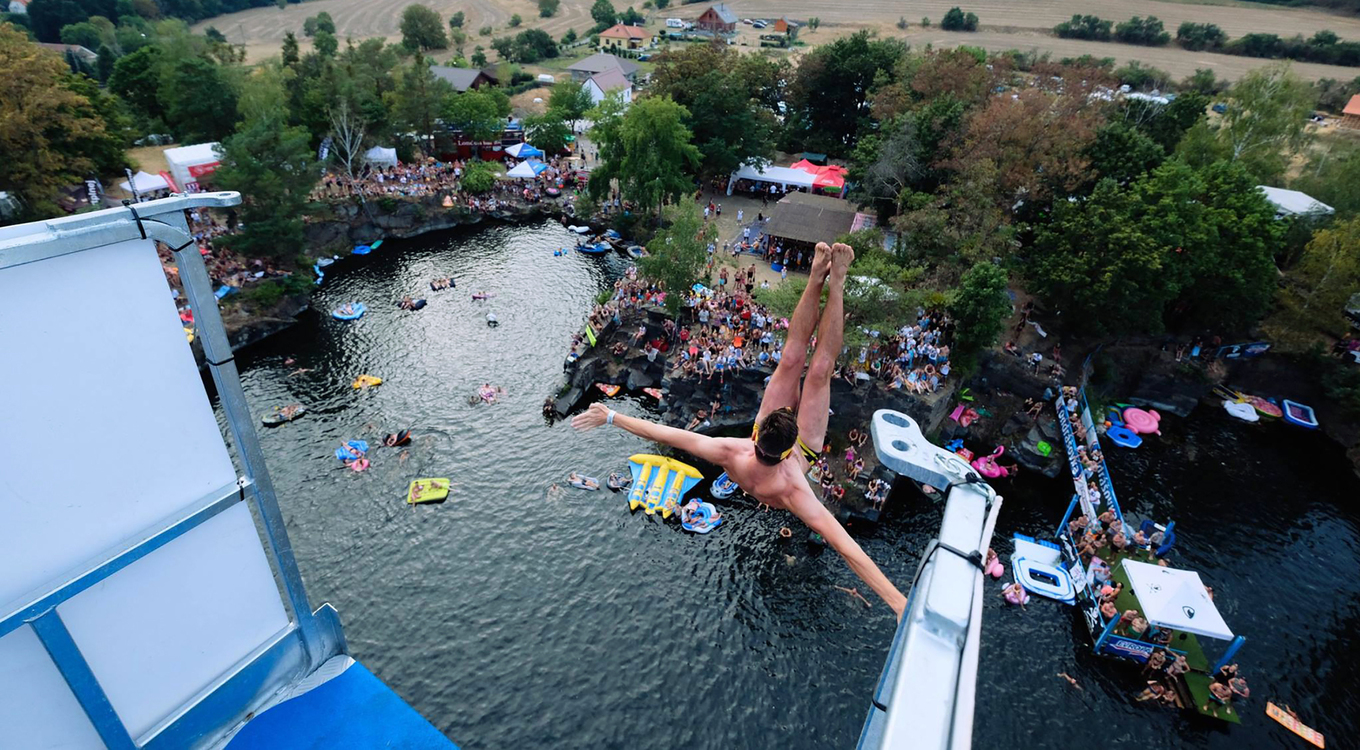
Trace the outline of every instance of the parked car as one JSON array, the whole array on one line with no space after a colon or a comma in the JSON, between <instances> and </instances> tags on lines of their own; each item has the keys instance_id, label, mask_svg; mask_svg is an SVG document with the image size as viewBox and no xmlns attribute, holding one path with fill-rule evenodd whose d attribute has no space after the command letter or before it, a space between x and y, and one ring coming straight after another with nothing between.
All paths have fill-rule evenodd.
<instances>
[{"instance_id":1,"label":"parked car","mask_svg":"<svg viewBox=\"0 0 1360 750\"><path fill-rule=\"evenodd\" d=\"M768 24L765 20L756 20L752 23L753 29L763 29L767 28Z\"/></svg>"},{"instance_id":2,"label":"parked car","mask_svg":"<svg viewBox=\"0 0 1360 750\"><path fill-rule=\"evenodd\" d=\"M682 19L676 18L667 18L664 25L668 28L672 28L681 29L685 28L685 23Z\"/></svg>"}]
</instances>

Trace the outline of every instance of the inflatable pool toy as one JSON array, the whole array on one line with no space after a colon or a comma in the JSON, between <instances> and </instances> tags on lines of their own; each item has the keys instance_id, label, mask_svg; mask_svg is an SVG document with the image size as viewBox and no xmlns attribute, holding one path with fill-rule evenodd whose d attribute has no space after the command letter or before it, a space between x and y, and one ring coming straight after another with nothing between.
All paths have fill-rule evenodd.
<instances>
[{"instance_id":1,"label":"inflatable pool toy","mask_svg":"<svg viewBox=\"0 0 1360 750\"><path fill-rule=\"evenodd\" d=\"M307 412L306 408L299 405L294 405L290 407L281 407L266 415L261 418L262 424L267 427L276 427L301 417Z\"/></svg>"},{"instance_id":2,"label":"inflatable pool toy","mask_svg":"<svg viewBox=\"0 0 1360 750\"><path fill-rule=\"evenodd\" d=\"M601 255L607 252L612 248L606 243L601 242L597 243L589 243L580 245L576 248L580 252L593 255Z\"/></svg>"},{"instance_id":3,"label":"inflatable pool toy","mask_svg":"<svg viewBox=\"0 0 1360 750\"><path fill-rule=\"evenodd\" d=\"M404 302L398 302L397 306L402 309L412 311L417 311L423 309L428 301L422 298L412 301L408 307Z\"/></svg>"},{"instance_id":4,"label":"inflatable pool toy","mask_svg":"<svg viewBox=\"0 0 1360 750\"><path fill-rule=\"evenodd\" d=\"M589 226L584 226L568 225L567 228L570 231L579 234L588 234L590 230Z\"/></svg>"},{"instance_id":5,"label":"inflatable pool toy","mask_svg":"<svg viewBox=\"0 0 1360 750\"><path fill-rule=\"evenodd\" d=\"M644 393L658 400L663 399L663 391L658 388L652 388L650 387L642 389Z\"/></svg>"},{"instance_id":6,"label":"inflatable pool toy","mask_svg":"<svg viewBox=\"0 0 1360 750\"><path fill-rule=\"evenodd\" d=\"M991 566L986 569L985 573L992 576L995 579L999 579L1004 573L1004 567L998 559L993 559Z\"/></svg>"},{"instance_id":7,"label":"inflatable pool toy","mask_svg":"<svg viewBox=\"0 0 1360 750\"><path fill-rule=\"evenodd\" d=\"M621 386L613 384L597 383L594 386L607 396L611 397L616 395L620 390Z\"/></svg>"},{"instance_id":8,"label":"inflatable pool toy","mask_svg":"<svg viewBox=\"0 0 1360 750\"><path fill-rule=\"evenodd\" d=\"M369 460L366 458L360 458L346 462L348 466L353 472L361 472L369 468L370 464Z\"/></svg>"},{"instance_id":9,"label":"inflatable pool toy","mask_svg":"<svg viewBox=\"0 0 1360 750\"><path fill-rule=\"evenodd\" d=\"M1014 578L1026 591L1068 604L1075 604L1076 589L1063 565L1061 551L1058 545L1016 533L1013 538L1015 548L1011 558L1011 567Z\"/></svg>"},{"instance_id":10,"label":"inflatable pool toy","mask_svg":"<svg viewBox=\"0 0 1360 750\"><path fill-rule=\"evenodd\" d=\"M1023 587L1017 590L1013 588L1014 584L1007 584L1003 586L1004 597L1007 602L1012 605L1022 605L1027 604L1029 600L1029 596Z\"/></svg>"},{"instance_id":11,"label":"inflatable pool toy","mask_svg":"<svg viewBox=\"0 0 1360 750\"><path fill-rule=\"evenodd\" d=\"M716 499L726 499L739 489L737 483L730 478L725 471L713 483L710 489L711 496Z\"/></svg>"},{"instance_id":12,"label":"inflatable pool toy","mask_svg":"<svg viewBox=\"0 0 1360 750\"><path fill-rule=\"evenodd\" d=\"M1115 407L1109 407L1107 415L1107 428L1105 434L1113 443L1119 446L1133 449L1139 447L1142 443L1142 438L1126 426L1122 420L1119 410Z\"/></svg>"},{"instance_id":13,"label":"inflatable pool toy","mask_svg":"<svg viewBox=\"0 0 1360 750\"><path fill-rule=\"evenodd\" d=\"M358 376L351 386L355 389L365 389L371 387L375 387L382 384L383 380L375 376L365 374Z\"/></svg>"},{"instance_id":14,"label":"inflatable pool toy","mask_svg":"<svg viewBox=\"0 0 1360 750\"><path fill-rule=\"evenodd\" d=\"M479 387L474 395L469 398L469 402L474 404L480 401L490 404L495 403L503 392L499 387L484 384L483 386Z\"/></svg>"},{"instance_id":15,"label":"inflatable pool toy","mask_svg":"<svg viewBox=\"0 0 1360 750\"><path fill-rule=\"evenodd\" d=\"M1039 441L1035 447L1036 452L1043 457L1047 457L1051 455L1053 448L1051 444L1046 441Z\"/></svg>"},{"instance_id":16,"label":"inflatable pool toy","mask_svg":"<svg viewBox=\"0 0 1360 750\"><path fill-rule=\"evenodd\" d=\"M1283 403L1283 416L1286 421L1296 425L1311 429L1317 429L1319 425L1314 408L1291 400L1285 399Z\"/></svg>"},{"instance_id":17,"label":"inflatable pool toy","mask_svg":"<svg viewBox=\"0 0 1360 750\"><path fill-rule=\"evenodd\" d=\"M347 321L356 320L362 317L366 311L366 306L360 302L354 302L336 309L332 312L332 316L339 320Z\"/></svg>"},{"instance_id":18,"label":"inflatable pool toy","mask_svg":"<svg viewBox=\"0 0 1360 750\"><path fill-rule=\"evenodd\" d=\"M317 261L315 265L319 267L324 268L331 265L336 261L332 258L322 258Z\"/></svg>"},{"instance_id":19,"label":"inflatable pool toy","mask_svg":"<svg viewBox=\"0 0 1360 750\"><path fill-rule=\"evenodd\" d=\"M1237 401L1223 400L1222 405L1229 415L1247 422L1255 422L1259 421L1259 416L1255 409L1248 403Z\"/></svg>"},{"instance_id":20,"label":"inflatable pool toy","mask_svg":"<svg viewBox=\"0 0 1360 750\"><path fill-rule=\"evenodd\" d=\"M372 248L368 245L358 245L353 248L352 255L365 255L369 254Z\"/></svg>"},{"instance_id":21,"label":"inflatable pool toy","mask_svg":"<svg viewBox=\"0 0 1360 750\"><path fill-rule=\"evenodd\" d=\"M190 327L183 327L183 330L186 335L187 342L191 344L194 341L195 335L194 329Z\"/></svg>"},{"instance_id":22,"label":"inflatable pool toy","mask_svg":"<svg viewBox=\"0 0 1360 750\"><path fill-rule=\"evenodd\" d=\"M1246 395L1245 402L1251 405L1260 415L1273 418L1279 418L1283 416L1283 410L1278 405L1258 396Z\"/></svg>"},{"instance_id":23,"label":"inflatable pool toy","mask_svg":"<svg viewBox=\"0 0 1360 750\"><path fill-rule=\"evenodd\" d=\"M498 319L494 312L487 312L486 319L488 327L498 327L499 323Z\"/></svg>"},{"instance_id":24,"label":"inflatable pool toy","mask_svg":"<svg viewBox=\"0 0 1360 750\"><path fill-rule=\"evenodd\" d=\"M947 443L943 446L948 450L963 458L966 461L971 462L974 458L973 452L965 447L962 439L955 439Z\"/></svg>"},{"instance_id":25,"label":"inflatable pool toy","mask_svg":"<svg viewBox=\"0 0 1360 750\"><path fill-rule=\"evenodd\" d=\"M399 432L387 435L384 439L383 444L389 447L398 447L406 445L411 442L411 431L408 429Z\"/></svg>"},{"instance_id":26,"label":"inflatable pool toy","mask_svg":"<svg viewBox=\"0 0 1360 750\"><path fill-rule=\"evenodd\" d=\"M336 458L342 461L348 461L363 457L367 452L369 447L366 441L360 440L347 441L344 445L335 450Z\"/></svg>"},{"instance_id":27,"label":"inflatable pool toy","mask_svg":"<svg viewBox=\"0 0 1360 750\"><path fill-rule=\"evenodd\" d=\"M576 474L576 479L568 479L568 483L577 488L589 491L596 491L600 489L600 483L594 478L579 474Z\"/></svg>"},{"instance_id":28,"label":"inflatable pool toy","mask_svg":"<svg viewBox=\"0 0 1360 750\"><path fill-rule=\"evenodd\" d=\"M978 412L962 403L961 403L950 413L950 418L965 427L970 426L979 416Z\"/></svg>"},{"instance_id":29,"label":"inflatable pool toy","mask_svg":"<svg viewBox=\"0 0 1360 750\"><path fill-rule=\"evenodd\" d=\"M1311 744L1319 748L1325 748L1325 737L1315 730L1303 724L1294 716L1277 706L1273 702L1267 701L1265 710L1268 716Z\"/></svg>"},{"instance_id":30,"label":"inflatable pool toy","mask_svg":"<svg viewBox=\"0 0 1360 750\"><path fill-rule=\"evenodd\" d=\"M1156 410L1146 410L1134 407L1124 409L1123 416L1125 424L1132 432L1140 434L1160 434L1159 426L1160 416Z\"/></svg>"},{"instance_id":31,"label":"inflatable pool toy","mask_svg":"<svg viewBox=\"0 0 1360 750\"><path fill-rule=\"evenodd\" d=\"M414 504L440 502L448 498L450 482L449 478L419 478L411 482L408 488L407 503Z\"/></svg>"},{"instance_id":32,"label":"inflatable pool toy","mask_svg":"<svg viewBox=\"0 0 1360 750\"><path fill-rule=\"evenodd\" d=\"M1000 456L1004 454L1005 450L1004 446L998 445L995 450L991 454L979 457L971 461L971 465L981 473L984 477L991 478L1001 478L1009 475L1008 469L999 465L996 460Z\"/></svg>"},{"instance_id":33,"label":"inflatable pool toy","mask_svg":"<svg viewBox=\"0 0 1360 750\"><path fill-rule=\"evenodd\" d=\"M606 481L606 485L612 492L617 492L628 487L631 483L631 477L625 476L615 472L611 472Z\"/></svg>"},{"instance_id":34,"label":"inflatable pool toy","mask_svg":"<svg viewBox=\"0 0 1360 750\"><path fill-rule=\"evenodd\" d=\"M722 524L724 520L713 504L696 500L692 500L680 508L681 527L685 530L701 534L707 534Z\"/></svg>"},{"instance_id":35,"label":"inflatable pool toy","mask_svg":"<svg viewBox=\"0 0 1360 750\"><path fill-rule=\"evenodd\" d=\"M493 293L479 292L471 295L472 300L485 300L495 296Z\"/></svg>"},{"instance_id":36,"label":"inflatable pool toy","mask_svg":"<svg viewBox=\"0 0 1360 750\"><path fill-rule=\"evenodd\" d=\"M663 518L667 518L679 509L681 499L696 484L703 479L703 475L692 466L670 458L651 454L635 454L629 458L632 477L632 488L628 496L630 510L643 509L648 516L660 512Z\"/></svg>"},{"instance_id":37,"label":"inflatable pool toy","mask_svg":"<svg viewBox=\"0 0 1360 750\"><path fill-rule=\"evenodd\" d=\"M370 250L376 250L380 248L384 241L384 240L380 239L370 245Z\"/></svg>"}]
</instances>

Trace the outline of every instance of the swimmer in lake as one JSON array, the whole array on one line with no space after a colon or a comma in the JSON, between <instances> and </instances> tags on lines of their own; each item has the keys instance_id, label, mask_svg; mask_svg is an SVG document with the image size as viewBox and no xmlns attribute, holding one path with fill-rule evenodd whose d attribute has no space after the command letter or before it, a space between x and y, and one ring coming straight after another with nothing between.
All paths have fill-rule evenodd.
<instances>
[{"instance_id":1,"label":"swimmer in lake","mask_svg":"<svg viewBox=\"0 0 1360 750\"><path fill-rule=\"evenodd\" d=\"M906 599L816 496L806 478L810 462L825 443L829 412L830 388L844 336L844 285L855 252L849 245L818 243L813 260L809 282L790 321L784 355L768 383L750 439L710 437L618 414L598 402L571 421L576 430L588 430L608 424L684 451L719 466L748 493L764 504L792 511L844 558L849 566L901 618ZM823 289L829 292L825 310L819 310ZM807 352L815 332L817 345L810 359Z\"/></svg>"}]
</instances>

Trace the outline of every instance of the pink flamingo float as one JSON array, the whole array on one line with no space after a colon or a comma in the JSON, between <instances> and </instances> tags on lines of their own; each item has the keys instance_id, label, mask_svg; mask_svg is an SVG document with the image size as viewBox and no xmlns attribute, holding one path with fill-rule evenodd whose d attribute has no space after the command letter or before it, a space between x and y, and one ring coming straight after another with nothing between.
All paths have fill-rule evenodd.
<instances>
[{"instance_id":1,"label":"pink flamingo float","mask_svg":"<svg viewBox=\"0 0 1360 750\"><path fill-rule=\"evenodd\" d=\"M984 477L991 478L997 478L1009 476L1009 470L997 464L997 458L1004 454L1006 447L998 445L992 454L979 457L972 461L971 465L981 473Z\"/></svg>"}]
</instances>

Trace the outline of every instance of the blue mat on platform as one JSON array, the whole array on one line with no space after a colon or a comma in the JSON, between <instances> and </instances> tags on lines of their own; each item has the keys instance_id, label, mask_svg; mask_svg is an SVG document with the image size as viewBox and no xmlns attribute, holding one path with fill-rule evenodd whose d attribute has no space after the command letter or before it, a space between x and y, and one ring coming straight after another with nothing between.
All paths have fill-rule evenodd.
<instances>
[{"instance_id":1,"label":"blue mat on platform","mask_svg":"<svg viewBox=\"0 0 1360 750\"><path fill-rule=\"evenodd\" d=\"M356 662L340 675L301 695L270 708L251 720L226 746L231 750L293 750L349 748L396 748L422 750L457 750L456 746L360 663Z\"/></svg>"}]
</instances>

